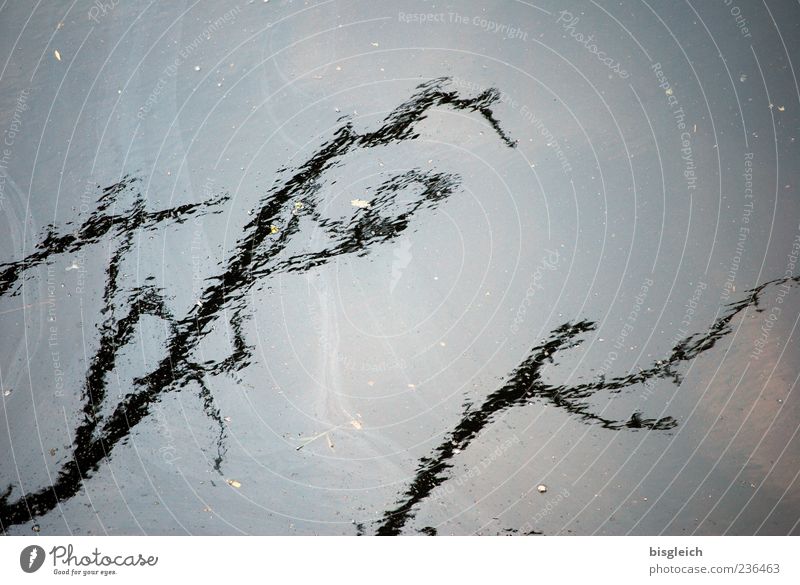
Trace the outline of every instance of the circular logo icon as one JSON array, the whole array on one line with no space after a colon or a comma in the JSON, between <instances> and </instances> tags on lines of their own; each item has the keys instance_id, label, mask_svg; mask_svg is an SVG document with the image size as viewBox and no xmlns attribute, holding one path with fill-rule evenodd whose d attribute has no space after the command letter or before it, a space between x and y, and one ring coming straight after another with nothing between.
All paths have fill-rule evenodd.
<instances>
[{"instance_id":1,"label":"circular logo icon","mask_svg":"<svg viewBox=\"0 0 800 585\"><path fill-rule=\"evenodd\" d=\"M23 549L20 555L20 565L22 570L27 573L33 573L40 569L45 560L45 552L43 548L37 545L30 545Z\"/></svg>"}]
</instances>

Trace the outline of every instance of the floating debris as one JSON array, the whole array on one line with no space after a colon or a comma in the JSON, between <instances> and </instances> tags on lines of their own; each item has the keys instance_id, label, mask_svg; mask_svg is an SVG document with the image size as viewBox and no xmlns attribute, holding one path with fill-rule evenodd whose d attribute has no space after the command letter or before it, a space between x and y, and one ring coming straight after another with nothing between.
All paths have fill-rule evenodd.
<instances>
[{"instance_id":1,"label":"floating debris","mask_svg":"<svg viewBox=\"0 0 800 585\"><path fill-rule=\"evenodd\" d=\"M3 396L6 397L10 396L12 392L12 390L7 388L3 390Z\"/></svg>"},{"instance_id":2,"label":"floating debris","mask_svg":"<svg viewBox=\"0 0 800 585\"><path fill-rule=\"evenodd\" d=\"M371 205L368 201L360 199L354 199L352 200L351 201L351 205L358 208L367 209L371 207Z\"/></svg>"},{"instance_id":3,"label":"floating debris","mask_svg":"<svg viewBox=\"0 0 800 585\"><path fill-rule=\"evenodd\" d=\"M672 88L668 88L665 90L665 94L668 96L672 96L673 94L673 90Z\"/></svg>"},{"instance_id":4,"label":"floating debris","mask_svg":"<svg viewBox=\"0 0 800 585\"><path fill-rule=\"evenodd\" d=\"M200 71L201 69L202 68L198 65L197 65L193 67L195 71Z\"/></svg>"},{"instance_id":5,"label":"floating debris","mask_svg":"<svg viewBox=\"0 0 800 585\"><path fill-rule=\"evenodd\" d=\"M275 234L279 232L280 231L278 227L274 225L271 225L270 228L270 232L271 234Z\"/></svg>"},{"instance_id":6,"label":"floating debris","mask_svg":"<svg viewBox=\"0 0 800 585\"><path fill-rule=\"evenodd\" d=\"M742 73L739 78L740 82L745 82L747 79L747 75L743 73Z\"/></svg>"},{"instance_id":7,"label":"floating debris","mask_svg":"<svg viewBox=\"0 0 800 585\"><path fill-rule=\"evenodd\" d=\"M300 210L304 208L304 204L300 201L296 201L294 204L295 211L296 210Z\"/></svg>"},{"instance_id":8,"label":"floating debris","mask_svg":"<svg viewBox=\"0 0 800 585\"><path fill-rule=\"evenodd\" d=\"M333 449L334 445L330 437L331 432L342 428L346 426L346 424L342 424L333 427L325 431L319 433L311 437L301 437L300 440L305 441L295 449L299 451L310 444L323 437L325 437L327 441L330 448ZM353 424L352 422L349 424Z\"/></svg>"},{"instance_id":9,"label":"floating debris","mask_svg":"<svg viewBox=\"0 0 800 585\"><path fill-rule=\"evenodd\" d=\"M778 111L783 112L785 111L785 106L781 106L783 105L779 106L778 107Z\"/></svg>"},{"instance_id":10,"label":"floating debris","mask_svg":"<svg viewBox=\"0 0 800 585\"><path fill-rule=\"evenodd\" d=\"M539 484L537 487L537 491L540 493L546 493L548 489L546 485L542 484Z\"/></svg>"},{"instance_id":11,"label":"floating debris","mask_svg":"<svg viewBox=\"0 0 800 585\"><path fill-rule=\"evenodd\" d=\"M34 524L32 527L32 530L37 533L40 532L40 527L38 524Z\"/></svg>"},{"instance_id":12,"label":"floating debris","mask_svg":"<svg viewBox=\"0 0 800 585\"><path fill-rule=\"evenodd\" d=\"M59 61L61 61L61 56L59 51L58 50L54 50L54 54L55 58Z\"/></svg>"},{"instance_id":13,"label":"floating debris","mask_svg":"<svg viewBox=\"0 0 800 585\"><path fill-rule=\"evenodd\" d=\"M237 480L230 479L226 481L231 487L238 488L236 489L241 488L242 484Z\"/></svg>"},{"instance_id":14,"label":"floating debris","mask_svg":"<svg viewBox=\"0 0 800 585\"><path fill-rule=\"evenodd\" d=\"M357 430L362 430L363 426L360 421L354 419L350 421L351 426Z\"/></svg>"}]
</instances>

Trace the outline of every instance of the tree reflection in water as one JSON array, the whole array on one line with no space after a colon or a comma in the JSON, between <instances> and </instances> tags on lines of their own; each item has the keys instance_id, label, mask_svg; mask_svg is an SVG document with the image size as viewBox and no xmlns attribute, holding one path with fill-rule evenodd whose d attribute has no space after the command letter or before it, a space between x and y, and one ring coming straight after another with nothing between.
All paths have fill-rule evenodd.
<instances>
[{"instance_id":1,"label":"tree reflection in water","mask_svg":"<svg viewBox=\"0 0 800 585\"><path fill-rule=\"evenodd\" d=\"M77 495L83 484L166 393L195 382L205 412L219 429L214 466L219 471L225 456L224 423L207 382L208 377L239 372L251 364L254 349L244 336L248 293L276 274L308 271L344 254L367 255L375 246L403 234L416 213L434 208L459 188L459 176L416 168L384 179L367 209L354 209L349 217L337 219L323 216L323 178L347 153L417 139L416 127L434 108L444 107L476 114L489 124L506 147L516 145L503 130L490 108L501 96L494 88L468 99L449 87L447 77L420 84L412 96L389 114L375 130L359 134L347 120L307 161L293 171L281 170L290 177L266 193L259 201L257 213L242 229L243 235L220 273L208 279L197 303L182 316L175 316L152 276L133 289L126 289L119 269L132 248L137 234L185 222L189 217L221 212L229 197L221 196L199 204L189 204L158 211L148 211L136 179L129 176L102 191L96 209L84 223L60 234L56 226L48 226L37 248L21 260L0 265L0 296L15 296L25 272L62 254L73 253L105 240L115 245L106 269L97 349L89 362L82 391L82 420L73 433L73 452L51 485L34 491L18 484L20 495L12 499L14 484L0 493L0 529L27 522L56 508L59 502ZM598 392L620 393L655 377L679 380L678 365L701 354L730 332L730 321L745 308L756 305L765 287L794 278L765 283L734 305L705 332L691 336L677 345L667 357L639 373L570 387L549 385L542 380L542 366L555 360L556 353L580 343L580 336L597 325L591 321L567 322L551 332L548 339L534 347L502 387L489 394L479 408L468 407L445 441L418 464L415 477L394 507L385 513L376 530L377 534L399 534L420 502L446 480L454 453L465 449L503 411L541 400L567 411L586 424L596 424L613 431L643 429L666 431L678 423L671 417L652 419L634 412L628 420L613 420L593 413L584 401ZM149 314L167 323L169 335L162 358L151 372L134 380L131 389L116 405L109 404L108 384L122 350L132 342L141 319ZM231 353L216 360L198 361L197 346L219 320L227 318L232 338ZM323 248L287 255L287 244L306 235L310 228L322 234ZM124 213L112 213L127 196L133 200ZM400 201L397 194L415 194Z\"/></svg>"}]
</instances>

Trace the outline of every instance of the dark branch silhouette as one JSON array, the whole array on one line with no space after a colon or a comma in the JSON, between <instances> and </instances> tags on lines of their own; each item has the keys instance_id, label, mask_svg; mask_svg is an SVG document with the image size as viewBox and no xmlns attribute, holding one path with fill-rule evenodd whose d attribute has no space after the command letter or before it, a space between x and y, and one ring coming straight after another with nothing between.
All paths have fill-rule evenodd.
<instances>
[{"instance_id":1,"label":"dark branch silhouette","mask_svg":"<svg viewBox=\"0 0 800 585\"><path fill-rule=\"evenodd\" d=\"M728 309L722 316L715 320L707 331L691 335L676 345L668 356L646 369L623 376L573 386L549 385L541 380L542 368L548 361L552 363L557 352L576 346L580 341L576 339L579 335L595 329L595 323L587 320L574 323L567 323L554 330L547 341L535 347L502 387L489 395L477 411L468 405L459 422L430 456L420 460L413 479L394 508L385 512L376 531L377 535L398 535L414 515L414 508L433 493L436 488L445 482L455 454L465 450L486 426L510 408L524 406L536 401L545 401L570 413L586 424L596 424L608 430L641 429L665 431L677 427L677 421L670 416L658 419L644 418L640 412L634 412L628 420L616 421L592 413L588 405L580 402L600 391L616 393L653 379L666 378L681 383L676 365L691 360L708 350L731 331L731 321L748 307L754 307L759 312L759 298L767 287L782 284L798 284L800 277L788 277L764 283L748 292L746 298L728 305Z\"/></svg>"},{"instance_id":2,"label":"dark branch silhouette","mask_svg":"<svg viewBox=\"0 0 800 585\"><path fill-rule=\"evenodd\" d=\"M59 502L75 496L114 448L129 436L132 429L149 415L153 406L164 394L191 385L196 388L205 414L218 428L213 466L220 473L225 454L225 426L208 379L220 375L233 375L252 364L254 349L245 336L248 294L277 274L309 271L345 254L363 255L403 233L420 212L431 210L457 191L460 179L457 175L416 168L386 178L377 188L367 209L349 208L350 216L338 219L325 216L324 178L348 153L418 138L417 126L437 106L480 114L507 147L515 146L490 110L501 94L494 88L468 99L447 88L448 80L442 77L419 85L412 97L389 113L376 130L358 133L346 118L329 140L295 170L281 169L278 173L289 177L260 198L254 217L243 226L240 240L219 273L209 278L195 303L181 317L171 310L161 288L149 276L141 286L126 290L121 269L133 246L136 234L184 222L193 215L222 212L227 196L159 211L147 211L144 198L136 192L137 180L129 177L101 191L97 208L84 223L62 234L51 224L36 249L21 260L0 265L0 295L14 296L26 270L51 261L57 255L75 252L108 239L115 245L107 266L97 348L89 362L82 391L82 420L75 430L72 457L61 467L52 485L32 491L25 485L10 485L0 496L0 530L26 522L57 508ZM635 429L668 430L678 424L670 417L649 420L637 412L621 422L594 414L584 400L600 391L619 392L635 384L658 377L680 378L675 366L704 352L730 331L730 320L748 306L757 306L765 282L705 332L693 335L677 345L665 360L635 374L570 387L546 385L541 378L541 367L559 352L580 343L579 336L595 327L592 321L569 322L554 330L548 340L534 348L501 388L489 394L479 409L468 408L447 438L430 456L420 461L415 478L394 509L386 512L377 533L398 534L413 515L414 508L445 480L456 450L463 450L503 411L537 401L546 401L574 415L578 421L612 430ZM135 379L129 392L115 404L110 403L107 385L118 364L120 352L134 341L136 330L145 314L166 322L169 333L161 361L148 373ZM197 347L225 315L231 336L230 354L198 363ZM289 252L289 244L312 233L320 248ZM112 205L125 211L111 214ZM436 533L430 526L422 532ZM413 195L400 200L400 193Z\"/></svg>"},{"instance_id":3,"label":"dark branch silhouette","mask_svg":"<svg viewBox=\"0 0 800 585\"><path fill-rule=\"evenodd\" d=\"M83 393L83 420L76 430L72 458L61 469L52 485L32 492L20 485L21 496L11 503L13 484L0 495L0 529L25 522L56 508L58 502L74 496L112 450L150 413L151 406L164 394L190 382L197 383L204 410L220 427L214 466L219 471L224 453L224 424L205 378L212 375L233 374L251 364L253 348L245 340L246 297L255 285L275 273L307 271L343 254L367 254L373 245L391 240L407 228L412 217L423 209L431 209L454 192L459 183L456 176L417 168L385 180L367 209L354 209L350 218L339 220L324 218L320 209L324 203L321 191L324 174L339 164L342 156L359 149L366 149L417 138L416 127L435 106L480 113L507 145L514 146L489 109L500 96L494 88L472 98L462 98L456 91L446 89L448 79L440 78L419 85L411 98L393 110L376 130L359 134L346 119L339 130L284 182L260 199L256 216L243 227L243 235L221 273L208 279L206 288L184 317L176 317L169 311L161 290L149 281L121 298L120 267L131 248L137 232L159 228L168 222L181 223L193 214L219 212L226 195L204 203L186 205L156 212L146 211L144 199L138 195L124 213L112 214L108 210L135 186L136 180L129 177L103 190L91 217L69 233L58 235L56 226L48 226L42 242L22 260L0 265L0 295L17 295L15 287L26 270L51 260L57 254L72 253L110 237L117 243L107 269L99 346L88 367ZM132 389L107 415L100 415L100 408L107 404L108 375L115 370L120 351L133 340L136 328L144 315L153 315L168 323L170 332L163 357L151 372L134 380ZM194 350L225 312L233 335L230 356L197 364ZM319 231L327 246L286 257L281 254L306 224ZM416 191L411 202L399 202L398 193Z\"/></svg>"}]
</instances>

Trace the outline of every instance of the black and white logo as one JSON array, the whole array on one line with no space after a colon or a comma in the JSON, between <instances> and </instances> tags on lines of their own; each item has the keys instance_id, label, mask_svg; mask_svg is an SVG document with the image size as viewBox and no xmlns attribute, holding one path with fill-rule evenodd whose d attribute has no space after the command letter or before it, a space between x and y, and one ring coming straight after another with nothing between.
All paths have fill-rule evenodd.
<instances>
[{"instance_id":1,"label":"black and white logo","mask_svg":"<svg viewBox=\"0 0 800 585\"><path fill-rule=\"evenodd\" d=\"M37 545L30 545L23 549L20 555L20 565L23 571L27 573L33 573L40 569L45 560L45 552L43 548Z\"/></svg>"}]
</instances>

